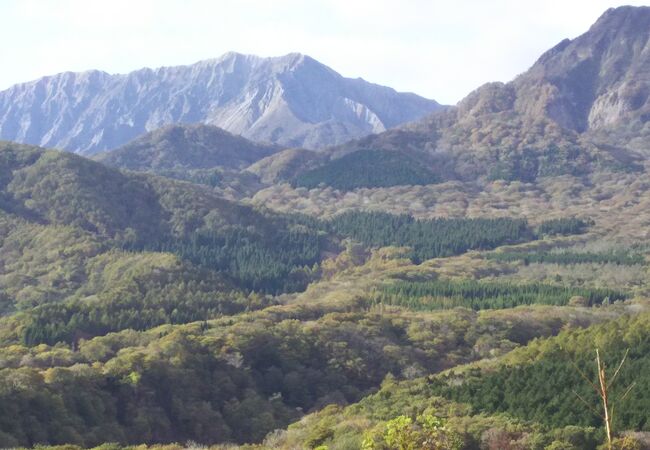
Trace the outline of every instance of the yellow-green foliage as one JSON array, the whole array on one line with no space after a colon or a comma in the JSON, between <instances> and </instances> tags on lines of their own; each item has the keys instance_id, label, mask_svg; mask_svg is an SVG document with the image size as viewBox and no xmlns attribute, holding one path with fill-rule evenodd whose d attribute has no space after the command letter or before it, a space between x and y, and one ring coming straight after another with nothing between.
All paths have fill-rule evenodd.
<instances>
[{"instance_id":1,"label":"yellow-green foliage","mask_svg":"<svg viewBox=\"0 0 650 450\"><path fill-rule=\"evenodd\" d=\"M459 450L463 444L461 437L448 429L442 419L431 414L421 414L414 420L407 416L401 415L377 427L372 431L366 434L361 446L362 450Z\"/></svg>"}]
</instances>

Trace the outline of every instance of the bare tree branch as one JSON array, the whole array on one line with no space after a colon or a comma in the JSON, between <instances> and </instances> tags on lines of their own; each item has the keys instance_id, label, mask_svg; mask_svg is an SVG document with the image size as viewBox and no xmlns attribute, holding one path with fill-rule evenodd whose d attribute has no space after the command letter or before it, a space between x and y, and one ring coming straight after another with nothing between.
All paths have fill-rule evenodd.
<instances>
[{"instance_id":1,"label":"bare tree branch","mask_svg":"<svg viewBox=\"0 0 650 450\"><path fill-rule=\"evenodd\" d=\"M586 406L597 416L604 419L604 416L595 408L588 403L583 397L579 395L576 391L572 390L572 391L581 402Z\"/></svg>"},{"instance_id":2,"label":"bare tree branch","mask_svg":"<svg viewBox=\"0 0 650 450\"><path fill-rule=\"evenodd\" d=\"M631 384L624 393L617 401L617 402L621 401L627 397L627 396L635 385L636 385L636 381L632 383Z\"/></svg>"},{"instance_id":3,"label":"bare tree branch","mask_svg":"<svg viewBox=\"0 0 650 450\"><path fill-rule=\"evenodd\" d=\"M608 389L613 386L613 384L618 376L621 369L629 353L629 347L626 351L624 356L620 362L614 374L609 382L607 386Z\"/></svg>"},{"instance_id":4,"label":"bare tree branch","mask_svg":"<svg viewBox=\"0 0 650 450\"><path fill-rule=\"evenodd\" d=\"M584 378L600 397L601 394L600 389L598 388L596 384L591 381L587 376L577 365L572 359L569 359L569 360L578 373Z\"/></svg>"}]
</instances>

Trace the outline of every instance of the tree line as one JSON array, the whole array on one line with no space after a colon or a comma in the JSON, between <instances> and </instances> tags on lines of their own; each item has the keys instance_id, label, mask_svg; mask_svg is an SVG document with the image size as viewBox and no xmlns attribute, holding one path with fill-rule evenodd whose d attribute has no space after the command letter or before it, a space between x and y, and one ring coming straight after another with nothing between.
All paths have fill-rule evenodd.
<instances>
[{"instance_id":1,"label":"tree line","mask_svg":"<svg viewBox=\"0 0 650 450\"><path fill-rule=\"evenodd\" d=\"M415 310L425 310L448 309L459 307L466 307L474 310L511 308L522 305L540 304L553 305L566 305L574 297L584 298L583 306L599 305L604 302L611 302L625 299L628 295L623 292L611 289L595 289L554 285L543 283L529 283L523 284L508 282L465 280L437 279L428 281L400 281L384 286L378 290L375 301L382 304L403 306Z\"/></svg>"},{"instance_id":2,"label":"tree line","mask_svg":"<svg viewBox=\"0 0 650 450\"><path fill-rule=\"evenodd\" d=\"M467 218L455 219L443 218L428 220L418 220L409 215L397 215L381 212L368 212L354 211L337 215L327 223L329 230L336 234L352 238L369 246L377 247L388 246L407 246L411 248L410 257L416 263L432 258L450 256L460 254L472 249L491 249L501 245L514 243L533 239L534 235L525 219L497 218L493 219L483 218Z\"/></svg>"},{"instance_id":3,"label":"tree line","mask_svg":"<svg viewBox=\"0 0 650 450\"><path fill-rule=\"evenodd\" d=\"M533 263L559 264L564 265L593 263L600 264L633 265L641 265L645 264L645 259L643 255L637 253L633 254L626 251L597 252L577 252L566 251L557 253L551 252L496 252L487 254L485 258L498 261L507 262L521 261L527 265Z\"/></svg>"},{"instance_id":4,"label":"tree line","mask_svg":"<svg viewBox=\"0 0 650 450\"><path fill-rule=\"evenodd\" d=\"M304 227L279 227L262 231L239 227L222 230L199 230L180 237L165 237L142 243L125 243L124 248L128 250L166 252L173 253L198 266L226 273L241 287L248 290L275 293L303 290L311 279L311 268L320 261L325 242L323 234L318 231Z\"/></svg>"}]
</instances>

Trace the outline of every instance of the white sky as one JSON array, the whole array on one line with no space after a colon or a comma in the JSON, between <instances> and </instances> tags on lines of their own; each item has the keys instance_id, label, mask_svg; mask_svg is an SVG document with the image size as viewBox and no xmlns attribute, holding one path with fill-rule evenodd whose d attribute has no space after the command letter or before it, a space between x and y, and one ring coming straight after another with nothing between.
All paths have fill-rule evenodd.
<instances>
[{"instance_id":1,"label":"white sky","mask_svg":"<svg viewBox=\"0 0 650 450\"><path fill-rule=\"evenodd\" d=\"M403 91L411 91L447 104L455 103L478 86L489 81L507 81L528 68L541 53L566 37L572 38L584 32L607 8L624 4L644 4L636 1L588 0L249 0L0 0L0 90L13 84L64 71L99 69L116 74L141 68L186 64L220 55L228 51L274 56L295 52L306 53L348 77L359 77Z\"/></svg>"}]
</instances>

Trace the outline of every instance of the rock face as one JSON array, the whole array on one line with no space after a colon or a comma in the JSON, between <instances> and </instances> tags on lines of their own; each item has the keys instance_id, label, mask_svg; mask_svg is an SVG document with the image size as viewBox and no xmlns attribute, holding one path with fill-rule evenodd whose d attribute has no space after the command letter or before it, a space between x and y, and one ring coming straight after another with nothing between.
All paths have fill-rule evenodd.
<instances>
[{"instance_id":1,"label":"rock face","mask_svg":"<svg viewBox=\"0 0 650 450\"><path fill-rule=\"evenodd\" d=\"M14 86L0 93L0 138L87 154L118 147L144 133L168 124L189 123L202 123L214 125L256 141L266 141L287 147L322 148L418 119L441 107L436 102L357 79L346 78L308 56L297 54L268 58L229 53L219 58L185 66L144 69L123 75L111 75L104 72L65 73Z\"/></svg>"},{"instance_id":2,"label":"rock face","mask_svg":"<svg viewBox=\"0 0 650 450\"><path fill-rule=\"evenodd\" d=\"M376 135L367 136L327 150L324 154L333 159L363 149L375 149L425 153L434 159L431 169L445 178L470 180L482 177L530 182L539 177L569 174L578 175L600 170L638 170L643 158L650 159L650 18L650 7L626 7L607 10L588 31L574 40L565 40L542 55L530 69L508 83L487 83L471 93L456 106L434 113L419 121L401 126Z\"/></svg>"},{"instance_id":3,"label":"rock face","mask_svg":"<svg viewBox=\"0 0 650 450\"><path fill-rule=\"evenodd\" d=\"M650 7L626 7L607 10L586 33L573 40L564 40L541 56L527 72L509 84L515 94L514 108L524 114L536 117L545 116L565 128L581 132L598 129L631 121L650 122Z\"/></svg>"}]
</instances>

